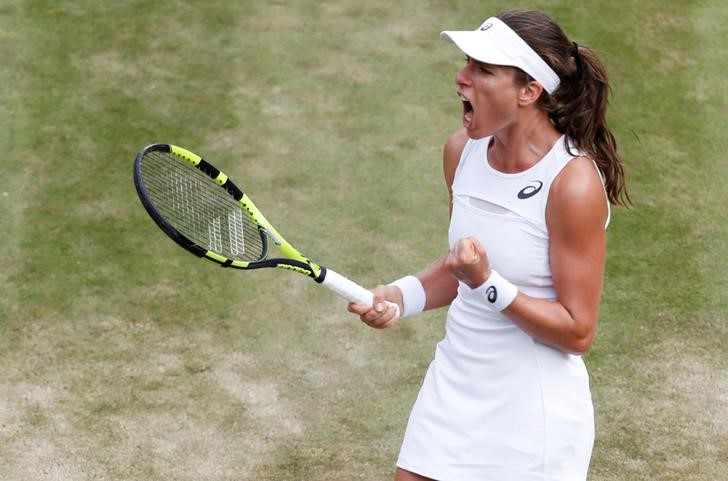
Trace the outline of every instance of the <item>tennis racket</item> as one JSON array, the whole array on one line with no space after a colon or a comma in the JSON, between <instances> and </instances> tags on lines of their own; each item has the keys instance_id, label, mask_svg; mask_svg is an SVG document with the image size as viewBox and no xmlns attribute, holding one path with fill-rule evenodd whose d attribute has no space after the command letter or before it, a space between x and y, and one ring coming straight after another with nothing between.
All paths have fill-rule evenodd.
<instances>
[{"instance_id":1,"label":"tennis racket","mask_svg":"<svg viewBox=\"0 0 728 481\"><path fill-rule=\"evenodd\" d=\"M253 269L275 267L306 275L351 302L372 305L373 295L370 291L332 270L310 261L280 235L245 193L222 172L195 153L175 145L153 144L140 151L134 160L134 183L143 206L162 231L179 245L191 253L225 267L237 269ZM269 257L271 244L283 255L276 258Z\"/></svg>"}]
</instances>

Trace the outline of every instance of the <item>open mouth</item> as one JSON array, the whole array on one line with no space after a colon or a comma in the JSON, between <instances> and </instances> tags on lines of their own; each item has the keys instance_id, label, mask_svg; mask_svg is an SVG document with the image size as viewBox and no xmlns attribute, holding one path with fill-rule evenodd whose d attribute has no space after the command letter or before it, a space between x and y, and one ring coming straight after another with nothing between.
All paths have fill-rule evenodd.
<instances>
[{"instance_id":1,"label":"open mouth","mask_svg":"<svg viewBox=\"0 0 728 481\"><path fill-rule=\"evenodd\" d=\"M471 126L473 119L474 113L474 109L471 103L467 98L460 94L459 97L463 105L463 123L465 127Z\"/></svg>"}]
</instances>

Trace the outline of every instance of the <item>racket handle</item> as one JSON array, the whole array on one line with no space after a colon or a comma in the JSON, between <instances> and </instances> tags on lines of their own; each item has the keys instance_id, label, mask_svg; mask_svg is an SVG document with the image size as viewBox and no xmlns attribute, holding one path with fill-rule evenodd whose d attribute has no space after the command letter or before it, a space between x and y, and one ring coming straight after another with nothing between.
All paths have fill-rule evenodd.
<instances>
[{"instance_id":1,"label":"racket handle","mask_svg":"<svg viewBox=\"0 0 728 481\"><path fill-rule=\"evenodd\" d=\"M358 284L339 274L331 269L327 268L325 277L322 282L324 286L336 293L350 302L358 304L373 305L373 293ZM399 316L399 305L388 302L387 303L393 305L397 310Z\"/></svg>"},{"instance_id":2,"label":"racket handle","mask_svg":"<svg viewBox=\"0 0 728 481\"><path fill-rule=\"evenodd\" d=\"M327 268L325 277L322 282L323 285L347 300L352 303L370 305L373 303L373 293L358 284L339 274L331 269Z\"/></svg>"}]
</instances>

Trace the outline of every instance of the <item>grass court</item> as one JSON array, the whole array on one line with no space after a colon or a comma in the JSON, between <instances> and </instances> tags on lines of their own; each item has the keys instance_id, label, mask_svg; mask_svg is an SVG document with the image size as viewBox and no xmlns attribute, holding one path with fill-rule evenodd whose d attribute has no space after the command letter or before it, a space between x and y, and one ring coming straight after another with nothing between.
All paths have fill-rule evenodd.
<instances>
[{"instance_id":1,"label":"grass court","mask_svg":"<svg viewBox=\"0 0 728 481\"><path fill-rule=\"evenodd\" d=\"M203 155L242 185L278 230L309 257L369 286L421 269L447 249L447 192L442 179L441 150L447 135L460 126L461 110L452 79L464 60L456 48L438 39L440 29L471 28L506 7L538 8L555 17L572 38L596 50L609 71L613 92L610 120L625 161L634 209L613 209L602 311L597 339L586 356L596 411L597 433L590 479L597 481L714 481L728 477L728 358L727 237L728 173L726 150L728 9L718 0L523 1L519 2L458 0L206 1L0 0L0 480L390 480L409 411L437 342L442 338L445 310L430 312L383 333L368 329L348 314L340 299L301 276L278 271L244 273L216 268L181 251L156 228L139 204L130 176L135 152L153 142L177 143Z\"/></svg>"}]
</instances>

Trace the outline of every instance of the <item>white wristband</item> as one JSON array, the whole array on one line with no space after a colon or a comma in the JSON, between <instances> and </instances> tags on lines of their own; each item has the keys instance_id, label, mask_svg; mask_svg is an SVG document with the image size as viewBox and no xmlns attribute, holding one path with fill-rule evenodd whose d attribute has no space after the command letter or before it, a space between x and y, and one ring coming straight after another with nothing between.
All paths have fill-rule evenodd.
<instances>
[{"instance_id":1,"label":"white wristband","mask_svg":"<svg viewBox=\"0 0 728 481\"><path fill-rule=\"evenodd\" d=\"M412 275L409 275L388 284L392 286L397 286L401 290L403 303L403 309L400 318L416 315L423 311L426 303L426 294L424 288L418 278Z\"/></svg>"},{"instance_id":2,"label":"white wristband","mask_svg":"<svg viewBox=\"0 0 728 481\"><path fill-rule=\"evenodd\" d=\"M480 286L474 290L484 297L487 304L497 311L502 311L511 304L517 295L518 291L517 287L504 278L494 270L491 271L489 278Z\"/></svg>"}]
</instances>

